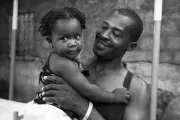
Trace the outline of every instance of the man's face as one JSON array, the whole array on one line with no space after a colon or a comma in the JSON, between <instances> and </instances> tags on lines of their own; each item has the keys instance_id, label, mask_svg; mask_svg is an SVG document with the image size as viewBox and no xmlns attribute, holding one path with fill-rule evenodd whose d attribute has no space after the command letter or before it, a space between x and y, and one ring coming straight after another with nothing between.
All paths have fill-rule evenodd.
<instances>
[{"instance_id":1,"label":"man's face","mask_svg":"<svg viewBox=\"0 0 180 120\"><path fill-rule=\"evenodd\" d=\"M130 42L130 36L127 27L132 24L133 24L133 20L130 18L126 16L115 13L109 18L104 21L103 22L99 31L97 31L95 41L93 48L93 50L96 56L102 59L106 60L110 60L124 55L127 49Z\"/></svg>"}]
</instances>

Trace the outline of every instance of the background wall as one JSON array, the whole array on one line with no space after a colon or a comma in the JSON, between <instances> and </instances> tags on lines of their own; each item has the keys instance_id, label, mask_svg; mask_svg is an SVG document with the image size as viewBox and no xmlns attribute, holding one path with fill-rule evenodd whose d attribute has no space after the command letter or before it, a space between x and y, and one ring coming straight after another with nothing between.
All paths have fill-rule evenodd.
<instances>
[{"instance_id":1,"label":"background wall","mask_svg":"<svg viewBox=\"0 0 180 120\"><path fill-rule=\"evenodd\" d=\"M38 75L41 68L44 63L44 58L46 58L51 50L47 42L40 35L38 31L39 24L40 20L50 9L55 8L61 8L65 6L72 6L77 8L86 14L87 22L87 28L84 33L84 38L85 46L82 52L79 57L82 59L87 59L93 55L92 51L92 47L94 40L94 36L97 28L105 17L114 9L119 8L128 7L136 11L140 16L143 21L144 25L144 30L142 35L139 41L139 46L135 50L131 52L127 52L123 60L128 63L128 68L132 71L137 74L144 79L149 83L151 79L151 66L153 43L153 20L154 0L19 0L19 13L34 12L35 18L35 45L35 52L33 53L34 61L16 61L15 81L15 100L18 101L26 102L30 100L34 97L35 93L38 89ZM159 79L159 83L158 87L164 90L170 91L176 96L180 96L180 80L179 76L180 72L180 24L180 0L163 0L163 10L161 39L160 58ZM12 14L12 0L1 0L0 3L0 61L0 77L2 80L9 81L9 64L10 62L8 58L9 50L9 40L8 35L9 29L9 18Z\"/></svg>"},{"instance_id":2,"label":"background wall","mask_svg":"<svg viewBox=\"0 0 180 120\"><path fill-rule=\"evenodd\" d=\"M153 39L153 10L154 0L37 0L19 0L19 13L31 12L35 12L35 22L36 20L35 29L35 33L36 51L35 55L45 58L48 56L48 52L50 48L47 42L39 35L38 28L40 20L50 9L55 8L61 8L65 6L71 6L75 7L84 12L87 18L87 28L84 34L85 42L85 46L83 51L80 57L85 58L91 57L93 54L91 50L94 40L95 31L102 21L104 17L106 17L109 12L116 8L128 7L135 10L141 17L143 21L144 25L144 31L139 41L139 47L135 51L127 53L127 54L124 58L125 61L151 61L152 57ZM178 64L180 63L180 33L179 35L180 29L180 25L179 21L180 17L179 9L180 1L178 0L164 0L163 7L162 33L161 42L161 47L160 62L166 62ZM0 1L2 2L0 12L1 16L0 21L0 30L2 34L0 34L0 56L8 54L8 18L12 13L12 0L4 1L6 2Z\"/></svg>"}]
</instances>

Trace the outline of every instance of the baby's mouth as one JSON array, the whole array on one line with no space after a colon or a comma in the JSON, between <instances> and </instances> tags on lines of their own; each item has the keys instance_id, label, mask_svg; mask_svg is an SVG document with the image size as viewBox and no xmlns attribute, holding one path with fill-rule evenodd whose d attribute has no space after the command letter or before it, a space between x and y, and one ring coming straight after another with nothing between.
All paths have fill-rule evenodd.
<instances>
[{"instance_id":1,"label":"baby's mouth","mask_svg":"<svg viewBox=\"0 0 180 120\"><path fill-rule=\"evenodd\" d=\"M71 50L67 53L73 55L75 54L78 54L79 52L76 48L75 50Z\"/></svg>"}]
</instances>

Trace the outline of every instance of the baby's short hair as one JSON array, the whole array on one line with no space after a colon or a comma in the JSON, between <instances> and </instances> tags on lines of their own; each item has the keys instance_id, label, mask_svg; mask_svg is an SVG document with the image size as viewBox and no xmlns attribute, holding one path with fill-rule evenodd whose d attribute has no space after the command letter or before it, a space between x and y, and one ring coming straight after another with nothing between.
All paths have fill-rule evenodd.
<instances>
[{"instance_id":1,"label":"baby's short hair","mask_svg":"<svg viewBox=\"0 0 180 120\"><path fill-rule=\"evenodd\" d=\"M61 9L55 9L51 10L41 19L40 24L39 30L40 34L44 37L50 37L51 35L52 29L57 20L62 19L69 19L76 18L80 23L82 29L85 29L86 27L86 19L84 13L80 12L78 9L71 7L65 7Z\"/></svg>"}]
</instances>

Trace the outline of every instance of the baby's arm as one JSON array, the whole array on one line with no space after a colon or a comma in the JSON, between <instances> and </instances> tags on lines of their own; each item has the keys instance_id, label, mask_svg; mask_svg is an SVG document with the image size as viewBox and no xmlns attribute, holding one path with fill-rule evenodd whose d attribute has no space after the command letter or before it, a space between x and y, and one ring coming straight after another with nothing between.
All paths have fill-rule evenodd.
<instances>
[{"instance_id":1,"label":"baby's arm","mask_svg":"<svg viewBox=\"0 0 180 120\"><path fill-rule=\"evenodd\" d=\"M122 89L116 90L116 92L108 92L101 89L101 88L94 84L91 84L86 78L80 71L77 65L72 61L66 58L58 56L59 55L54 54L50 57L53 59L50 59L50 68L56 75L60 76L70 85L81 94L81 95L86 97L90 99L91 100L98 102L110 103L114 103L125 102L124 100L126 96L126 91ZM123 95L120 95L121 94Z\"/></svg>"}]
</instances>

